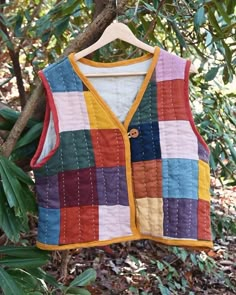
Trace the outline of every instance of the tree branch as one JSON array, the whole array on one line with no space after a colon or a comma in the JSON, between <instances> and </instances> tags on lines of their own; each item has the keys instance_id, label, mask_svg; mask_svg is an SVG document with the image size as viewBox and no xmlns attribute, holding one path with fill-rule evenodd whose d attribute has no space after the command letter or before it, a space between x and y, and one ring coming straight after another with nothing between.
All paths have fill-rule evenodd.
<instances>
[{"instance_id":1,"label":"tree branch","mask_svg":"<svg viewBox=\"0 0 236 295\"><path fill-rule=\"evenodd\" d=\"M13 66L14 72L16 79L18 89L20 100L21 106L22 108L25 106L26 102L26 97L24 85L22 75L19 59L19 50L16 50L16 51L7 45L7 47ZM11 41L8 31L6 27L2 21L0 21L0 27L11 43L13 44Z\"/></svg>"},{"instance_id":2,"label":"tree branch","mask_svg":"<svg viewBox=\"0 0 236 295\"><path fill-rule=\"evenodd\" d=\"M105 8L94 20L87 28L85 31L72 41L71 41L64 54L65 55L78 51L90 45L94 42L94 39L98 39L103 32L106 27L110 24L115 17L117 12L120 14L124 10L126 3L127 5L128 0L120 0L116 11L112 0L109 1ZM25 127L29 119L33 114L37 108L44 109L43 103L44 91L41 82L37 82L36 86L37 85L29 99L24 109L16 123L12 129L7 139L1 148L1 152L3 156L9 157L17 141Z\"/></svg>"}]
</instances>

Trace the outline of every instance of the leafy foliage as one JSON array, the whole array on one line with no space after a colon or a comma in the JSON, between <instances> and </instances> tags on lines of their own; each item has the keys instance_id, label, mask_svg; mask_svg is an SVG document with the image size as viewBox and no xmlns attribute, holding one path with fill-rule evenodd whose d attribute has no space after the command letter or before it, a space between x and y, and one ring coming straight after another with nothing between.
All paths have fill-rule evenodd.
<instances>
[{"instance_id":1,"label":"leafy foliage","mask_svg":"<svg viewBox=\"0 0 236 295\"><path fill-rule=\"evenodd\" d=\"M42 251L33 247L23 247L8 246L4 247L0 247L0 291L2 288L3 294L7 295L24 294L40 295L41 294L55 294L60 291L60 294L75 294L88 295L91 293L84 288L82 289L96 279L96 272L92 269L88 269L75 278L70 284L69 286L64 286L63 284L59 283L50 275L45 272L41 267L49 261L49 256L48 252ZM48 283L48 286L44 283Z\"/></svg>"}]
</instances>

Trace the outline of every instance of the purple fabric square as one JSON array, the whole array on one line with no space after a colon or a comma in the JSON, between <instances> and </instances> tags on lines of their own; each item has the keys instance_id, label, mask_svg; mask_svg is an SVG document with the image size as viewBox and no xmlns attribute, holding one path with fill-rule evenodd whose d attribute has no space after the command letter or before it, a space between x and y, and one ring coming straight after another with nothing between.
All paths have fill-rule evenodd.
<instances>
[{"instance_id":1,"label":"purple fabric square","mask_svg":"<svg viewBox=\"0 0 236 295\"><path fill-rule=\"evenodd\" d=\"M128 201L127 184L126 179L126 174L125 167L116 166L118 167L108 168L97 168L96 170L97 182L97 189L98 193L99 205L121 205L128 206L129 202Z\"/></svg>"},{"instance_id":2,"label":"purple fabric square","mask_svg":"<svg viewBox=\"0 0 236 295\"><path fill-rule=\"evenodd\" d=\"M198 141L198 151L199 159L204 161L208 163L209 161L209 152L204 148L202 144Z\"/></svg>"},{"instance_id":3,"label":"purple fabric square","mask_svg":"<svg viewBox=\"0 0 236 295\"><path fill-rule=\"evenodd\" d=\"M58 184L58 178L56 174L55 176L37 177L35 177L36 183L36 189L38 202L39 206L46 208L52 208L57 209L55 208L60 208L60 202Z\"/></svg>"},{"instance_id":4,"label":"purple fabric square","mask_svg":"<svg viewBox=\"0 0 236 295\"><path fill-rule=\"evenodd\" d=\"M175 238L182 238L197 239L197 213L198 201L191 199L186 199L180 198L182 199L165 198L167 199L163 199L164 203L164 235L168 237Z\"/></svg>"}]
</instances>

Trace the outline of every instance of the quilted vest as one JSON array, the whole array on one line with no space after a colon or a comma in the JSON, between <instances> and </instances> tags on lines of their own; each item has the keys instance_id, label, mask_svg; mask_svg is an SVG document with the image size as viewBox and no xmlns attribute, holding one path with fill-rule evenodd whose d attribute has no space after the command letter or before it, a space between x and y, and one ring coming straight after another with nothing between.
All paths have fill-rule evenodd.
<instances>
[{"instance_id":1,"label":"quilted vest","mask_svg":"<svg viewBox=\"0 0 236 295\"><path fill-rule=\"evenodd\" d=\"M156 47L154 55L148 54L142 57L129 60L110 63L99 63L82 58L78 63L72 54L68 57L47 67L39 73L47 94L47 104L44 125L38 148L31 162L35 177L39 214L37 247L47 250L66 249L104 245L131 240L149 239L168 245L198 248L212 248L210 217L210 197L209 193L210 179L208 162L209 158L209 149L196 129L191 113L188 96L188 79L190 62ZM145 76L138 75L117 77L114 73L137 72L146 68ZM86 71L91 73L100 72L104 73L102 79L84 75Z\"/></svg>"}]
</instances>

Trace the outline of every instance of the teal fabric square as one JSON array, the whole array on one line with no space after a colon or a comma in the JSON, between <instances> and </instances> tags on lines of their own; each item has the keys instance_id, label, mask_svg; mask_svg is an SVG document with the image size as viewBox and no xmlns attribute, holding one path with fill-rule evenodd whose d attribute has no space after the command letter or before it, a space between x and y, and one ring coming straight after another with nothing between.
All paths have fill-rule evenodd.
<instances>
[{"instance_id":1,"label":"teal fabric square","mask_svg":"<svg viewBox=\"0 0 236 295\"><path fill-rule=\"evenodd\" d=\"M60 228L60 209L51 209L40 207L39 208L39 218L38 237L38 241L45 244L57 245L59 244Z\"/></svg>"},{"instance_id":2,"label":"teal fabric square","mask_svg":"<svg viewBox=\"0 0 236 295\"><path fill-rule=\"evenodd\" d=\"M163 192L163 198L182 198L193 199L198 200L198 160L182 159L178 159L163 159L162 162Z\"/></svg>"},{"instance_id":3,"label":"teal fabric square","mask_svg":"<svg viewBox=\"0 0 236 295\"><path fill-rule=\"evenodd\" d=\"M151 81L148 85L145 92L143 97L132 119L130 124L133 125L139 125L145 123L149 123L156 122L157 120L157 90L156 81Z\"/></svg>"}]
</instances>

